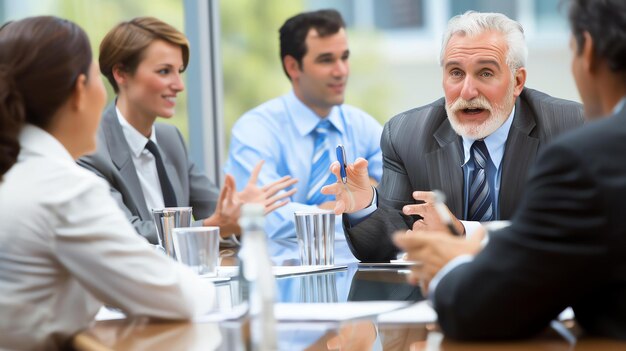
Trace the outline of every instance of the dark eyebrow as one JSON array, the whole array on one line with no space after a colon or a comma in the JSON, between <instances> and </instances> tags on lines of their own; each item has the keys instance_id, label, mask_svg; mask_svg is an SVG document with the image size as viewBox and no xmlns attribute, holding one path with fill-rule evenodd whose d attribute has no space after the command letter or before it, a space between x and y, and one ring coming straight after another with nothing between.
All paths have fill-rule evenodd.
<instances>
[{"instance_id":1,"label":"dark eyebrow","mask_svg":"<svg viewBox=\"0 0 626 351\"><path fill-rule=\"evenodd\" d=\"M324 59L333 58L333 54L331 53L323 53L319 55L316 58L316 60Z\"/></svg>"}]
</instances>

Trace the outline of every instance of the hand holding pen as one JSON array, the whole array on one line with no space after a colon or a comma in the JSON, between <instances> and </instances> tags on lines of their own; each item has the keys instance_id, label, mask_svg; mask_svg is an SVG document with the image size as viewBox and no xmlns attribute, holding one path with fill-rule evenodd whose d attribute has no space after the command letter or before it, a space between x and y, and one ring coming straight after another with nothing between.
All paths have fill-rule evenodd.
<instances>
[{"instance_id":1,"label":"hand holding pen","mask_svg":"<svg viewBox=\"0 0 626 351\"><path fill-rule=\"evenodd\" d=\"M345 153L342 149L338 147L337 152L339 157L344 160L344 166L340 165L339 161L333 162L330 167L330 171L336 176L338 182L326 186L321 189L322 194L333 195L336 197L336 201L334 210L335 214L352 213L370 206L373 196L373 191L368 172L368 161L359 157L351 164L345 163Z\"/></svg>"}]
</instances>

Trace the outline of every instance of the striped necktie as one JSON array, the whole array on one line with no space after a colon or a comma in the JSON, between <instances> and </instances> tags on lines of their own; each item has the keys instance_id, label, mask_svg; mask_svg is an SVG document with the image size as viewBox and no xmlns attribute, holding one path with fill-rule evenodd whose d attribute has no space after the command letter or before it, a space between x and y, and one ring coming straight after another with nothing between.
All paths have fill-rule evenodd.
<instances>
[{"instance_id":1,"label":"striped necktie","mask_svg":"<svg viewBox=\"0 0 626 351\"><path fill-rule=\"evenodd\" d=\"M152 153L155 159L156 166L163 197L165 207L176 207L177 205L176 196L173 189L172 185L167 175L162 158L158 149L157 145L151 140L149 140L145 147L148 151Z\"/></svg>"},{"instance_id":2,"label":"striped necktie","mask_svg":"<svg viewBox=\"0 0 626 351\"><path fill-rule=\"evenodd\" d=\"M472 174L472 178L470 182L468 220L473 221L490 221L494 220L494 206L491 191L486 173L486 167L491 161L488 150L483 140L475 140L471 148L471 153L474 163L474 169Z\"/></svg>"},{"instance_id":3,"label":"striped necktie","mask_svg":"<svg viewBox=\"0 0 626 351\"><path fill-rule=\"evenodd\" d=\"M329 149L327 145L327 138L329 130L332 125L327 119L320 121L312 133L314 137L314 150L312 160L311 171L308 185L307 200L307 204L312 205L318 205L324 202L333 200L333 196L325 195L320 193L321 188L326 185L334 182L334 176L330 173L329 168L331 162Z\"/></svg>"}]
</instances>

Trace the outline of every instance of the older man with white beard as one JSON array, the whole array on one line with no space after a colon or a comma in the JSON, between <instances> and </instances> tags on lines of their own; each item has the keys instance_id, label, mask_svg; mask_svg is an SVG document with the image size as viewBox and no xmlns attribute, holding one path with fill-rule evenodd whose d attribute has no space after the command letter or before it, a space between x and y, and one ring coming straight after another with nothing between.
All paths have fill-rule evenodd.
<instances>
[{"instance_id":1,"label":"older man with white beard","mask_svg":"<svg viewBox=\"0 0 626 351\"><path fill-rule=\"evenodd\" d=\"M445 193L455 232L469 235L480 226L480 222L510 219L521 198L527 171L541 148L557 135L582 124L583 118L581 104L555 98L525 87L527 49L521 25L502 14L468 12L450 19L443 42L440 61L443 71L443 86L445 97L430 104L401 113L386 123L381 140L383 155L383 177L377 189L370 186L366 160L359 158L347 167L348 183L338 182L323 188L321 192L337 196L335 213L343 213L344 230L352 251L359 260L371 262L387 261L396 257L398 250L391 241L391 235L398 230L446 229L434 208L434 188ZM339 178L339 166L335 162L330 169Z\"/></svg>"}]
</instances>

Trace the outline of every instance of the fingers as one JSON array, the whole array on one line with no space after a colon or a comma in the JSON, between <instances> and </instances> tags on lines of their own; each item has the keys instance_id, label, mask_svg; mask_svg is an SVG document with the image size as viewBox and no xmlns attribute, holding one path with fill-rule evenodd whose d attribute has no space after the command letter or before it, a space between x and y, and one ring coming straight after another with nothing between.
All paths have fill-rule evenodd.
<instances>
[{"instance_id":1,"label":"fingers","mask_svg":"<svg viewBox=\"0 0 626 351\"><path fill-rule=\"evenodd\" d=\"M288 198L287 200L275 202L268 206L265 206L264 213L264 214L268 214L272 212L277 209L286 205L290 202Z\"/></svg>"},{"instance_id":2,"label":"fingers","mask_svg":"<svg viewBox=\"0 0 626 351\"><path fill-rule=\"evenodd\" d=\"M232 175L227 174L226 176L224 185L220 191L215 213L220 213L222 209L223 204L227 197L228 196L233 196L230 194L231 184L230 186L229 176L232 180Z\"/></svg>"},{"instance_id":3,"label":"fingers","mask_svg":"<svg viewBox=\"0 0 626 351\"><path fill-rule=\"evenodd\" d=\"M358 157L352 165L355 171L367 171L368 163L369 162L365 159L361 157Z\"/></svg>"},{"instance_id":4,"label":"fingers","mask_svg":"<svg viewBox=\"0 0 626 351\"><path fill-rule=\"evenodd\" d=\"M433 203L435 199L434 192L430 191L415 191L411 194L415 200L418 200L423 201L427 203Z\"/></svg>"},{"instance_id":5,"label":"fingers","mask_svg":"<svg viewBox=\"0 0 626 351\"><path fill-rule=\"evenodd\" d=\"M427 245L428 236L422 235L416 235L414 231L409 230L405 232L399 231L394 234L392 238L395 245L403 251L407 252L407 257L411 258L411 250L416 250L421 248Z\"/></svg>"},{"instance_id":6,"label":"fingers","mask_svg":"<svg viewBox=\"0 0 626 351\"><path fill-rule=\"evenodd\" d=\"M337 198L341 192L343 188L341 183L334 183L332 184L321 187L321 193L327 195L335 195Z\"/></svg>"},{"instance_id":7,"label":"fingers","mask_svg":"<svg viewBox=\"0 0 626 351\"><path fill-rule=\"evenodd\" d=\"M337 200L339 201L335 201L334 213L337 215L339 215L345 213L346 209L345 203L343 201Z\"/></svg>"},{"instance_id":8,"label":"fingers","mask_svg":"<svg viewBox=\"0 0 626 351\"><path fill-rule=\"evenodd\" d=\"M341 178L340 171L340 165L338 161L333 161L335 162L332 162L329 168L330 172L335 176L338 182L339 182Z\"/></svg>"},{"instance_id":9,"label":"fingers","mask_svg":"<svg viewBox=\"0 0 626 351\"><path fill-rule=\"evenodd\" d=\"M405 205L402 210L405 215L422 215L424 218L423 214L427 211L430 204L415 204L413 205Z\"/></svg>"},{"instance_id":10,"label":"fingers","mask_svg":"<svg viewBox=\"0 0 626 351\"><path fill-rule=\"evenodd\" d=\"M253 170L249 179L248 184L256 185L257 183L258 176L264 163L264 160L260 160L255 166Z\"/></svg>"},{"instance_id":11,"label":"fingers","mask_svg":"<svg viewBox=\"0 0 626 351\"><path fill-rule=\"evenodd\" d=\"M289 176L285 176L280 179L265 186L262 189L266 197L270 197L274 195L280 191L285 189L297 183L299 179L292 178Z\"/></svg>"},{"instance_id":12,"label":"fingers","mask_svg":"<svg viewBox=\"0 0 626 351\"><path fill-rule=\"evenodd\" d=\"M297 187L286 192L283 192L275 195L268 198L265 202L266 207L278 201L283 199L288 198L295 194L297 190Z\"/></svg>"}]
</instances>

